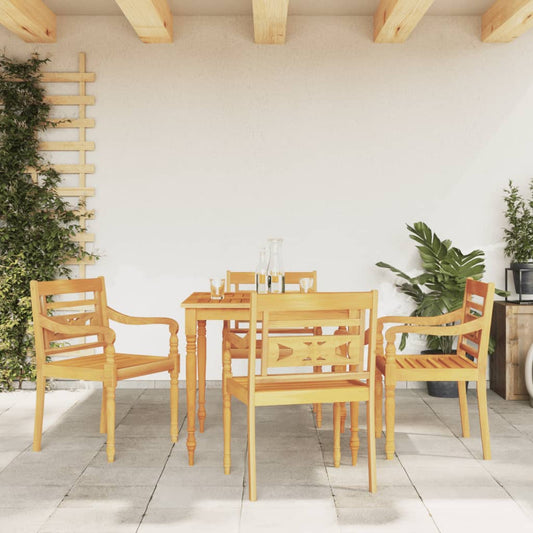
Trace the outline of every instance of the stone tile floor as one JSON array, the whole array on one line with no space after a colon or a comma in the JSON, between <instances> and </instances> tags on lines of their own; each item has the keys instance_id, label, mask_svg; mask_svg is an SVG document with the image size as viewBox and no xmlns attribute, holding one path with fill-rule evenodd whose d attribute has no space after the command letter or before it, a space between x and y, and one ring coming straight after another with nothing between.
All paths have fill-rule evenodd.
<instances>
[{"instance_id":1,"label":"stone tile floor","mask_svg":"<svg viewBox=\"0 0 533 533\"><path fill-rule=\"evenodd\" d=\"M474 392L469 392L472 438L461 439L457 400L431 398L421 390L400 390L397 396L397 455L391 462L384 459L384 439L378 440L378 494L368 494L363 408L361 412L361 447L359 465L351 467L347 433L342 439L343 460L340 469L332 466L331 409L325 408L323 428L317 429L309 406L259 408L257 422L258 502L248 502L246 471L246 419L244 406L233 400L232 475L224 476L222 469L222 434L220 390L208 389L206 432L197 436L196 466L187 465L184 391L180 390L180 439L174 446L168 437L168 389L119 389L117 396L117 455L115 464L105 462L105 437L98 433L100 391L49 391L46 396L43 448L39 454L31 451L35 393L27 391L0 394L0 533L44 533L201 532L371 532L533 532L533 410L527 402L509 402L489 392L490 419L493 460L482 461Z\"/></svg>"}]
</instances>

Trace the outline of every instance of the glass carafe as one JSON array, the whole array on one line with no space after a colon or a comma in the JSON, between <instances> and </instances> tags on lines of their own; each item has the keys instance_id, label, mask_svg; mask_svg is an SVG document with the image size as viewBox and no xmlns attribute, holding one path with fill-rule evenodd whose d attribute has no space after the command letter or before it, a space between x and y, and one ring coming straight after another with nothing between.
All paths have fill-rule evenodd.
<instances>
[{"instance_id":1,"label":"glass carafe","mask_svg":"<svg viewBox=\"0 0 533 533\"><path fill-rule=\"evenodd\" d=\"M275 238L268 239L270 254L268 265L268 270L270 293L285 293L285 272L283 266L281 252L283 239Z\"/></svg>"},{"instance_id":2,"label":"glass carafe","mask_svg":"<svg viewBox=\"0 0 533 533\"><path fill-rule=\"evenodd\" d=\"M267 294L269 290L268 281L268 264L266 256L267 251L264 247L260 251L260 259L255 272L256 292L259 294Z\"/></svg>"}]
</instances>

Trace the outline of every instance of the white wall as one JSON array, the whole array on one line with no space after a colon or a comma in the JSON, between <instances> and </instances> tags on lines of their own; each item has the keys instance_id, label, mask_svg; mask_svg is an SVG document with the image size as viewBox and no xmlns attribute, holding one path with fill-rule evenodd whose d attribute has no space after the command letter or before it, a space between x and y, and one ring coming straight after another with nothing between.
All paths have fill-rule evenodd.
<instances>
[{"instance_id":1,"label":"white wall","mask_svg":"<svg viewBox=\"0 0 533 533\"><path fill-rule=\"evenodd\" d=\"M97 73L97 80L89 89L98 102L88 115L96 118L96 127L88 136L96 142L96 151L88 157L98 170L90 179L98 193L91 203L97 214L92 226L102 258L88 275L106 275L110 305L132 314L170 315L181 322L180 351L185 355L181 302L191 291L206 290L209 275L223 275L226 269L254 269L260 245L270 236L285 237L284 258L287 270L318 269L321 290L380 289L380 314L410 310L407 302L392 289L393 276L373 266L380 259L409 270L415 268L417 256L404 225L421 219L465 251L480 247L487 252L487 278L503 287L503 189L510 177L524 188L532 174L533 106L533 32L507 45L481 44L479 17L426 17L404 45L378 45L371 41L371 17L291 17L285 46L259 46L252 43L252 23L249 17L192 17L175 19L175 43L168 45L143 45L123 17L59 17L57 45L27 45L0 27L0 45L9 56L24 57L36 50L52 59L49 70L77 69L77 52L86 51L88 69ZM128 335L118 347L127 350L166 349L166 339L155 342L150 334ZM210 327L208 378L220 379L219 338Z\"/></svg>"}]
</instances>

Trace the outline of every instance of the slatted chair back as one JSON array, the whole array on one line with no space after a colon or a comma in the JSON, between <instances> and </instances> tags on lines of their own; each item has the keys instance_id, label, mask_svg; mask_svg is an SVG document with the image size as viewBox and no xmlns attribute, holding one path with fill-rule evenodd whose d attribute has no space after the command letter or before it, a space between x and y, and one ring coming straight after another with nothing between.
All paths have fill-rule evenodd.
<instances>
[{"instance_id":1,"label":"slatted chair back","mask_svg":"<svg viewBox=\"0 0 533 533\"><path fill-rule=\"evenodd\" d=\"M490 326L492 314L494 290L492 285L471 279L468 279L466 283L463 305L463 310L462 323L466 324L474 320L478 320L480 325L480 329L473 332L458 336L457 351L458 355L468 356L477 362L479 371L485 373L487 362L487 358L490 335Z\"/></svg>"},{"instance_id":2,"label":"slatted chair back","mask_svg":"<svg viewBox=\"0 0 533 533\"><path fill-rule=\"evenodd\" d=\"M44 327L43 322L48 319L60 325L79 326L109 326L109 320L106 313L107 306L104 279L100 278L90 279L62 280L36 282L31 283L32 304L33 308L36 355L38 364L43 364L48 356L57 358L74 354L78 356L89 350L92 354L95 349L104 348L104 340L101 334L90 337L81 337L77 334L67 333L55 333Z\"/></svg>"},{"instance_id":3,"label":"slatted chair back","mask_svg":"<svg viewBox=\"0 0 533 533\"><path fill-rule=\"evenodd\" d=\"M336 367L337 372L331 374L332 379L346 378L348 373L352 379L365 380L374 379L375 365L375 357L370 357L364 365L365 330L374 331L376 326L377 291L352 293L331 293L264 295L252 294L250 333L252 339L257 337L257 321L261 320L262 353L261 362L261 378L272 376L278 381L280 369L296 369L301 371L307 367ZM256 356L256 343L250 343L249 378L254 373ZM302 373L300 378L322 380L325 374ZM375 334L367 341L369 345L369 353L375 353ZM300 334L283 335L284 330L303 331ZM298 379L298 375L292 371L288 376L292 379ZM320 331L318 335L312 332Z\"/></svg>"}]
</instances>

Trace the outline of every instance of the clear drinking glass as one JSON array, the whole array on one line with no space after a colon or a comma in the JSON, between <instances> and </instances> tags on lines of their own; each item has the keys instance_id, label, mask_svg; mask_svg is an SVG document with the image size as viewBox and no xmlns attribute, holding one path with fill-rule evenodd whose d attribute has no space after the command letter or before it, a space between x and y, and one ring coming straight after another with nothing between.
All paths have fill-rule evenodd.
<instances>
[{"instance_id":1,"label":"clear drinking glass","mask_svg":"<svg viewBox=\"0 0 533 533\"><path fill-rule=\"evenodd\" d=\"M210 294L212 300L222 300L224 296L225 288L225 279L221 278L210 278Z\"/></svg>"},{"instance_id":2,"label":"clear drinking glass","mask_svg":"<svg viewBox=\"0 0 533 533\"><path fill-rule=\"evenodd\" d=\"M302 278L299 280L300 290L301 293L307 293L311 291L313 287L313 278L305 277L307 278Z\"/></svg>"}]
</instances>

